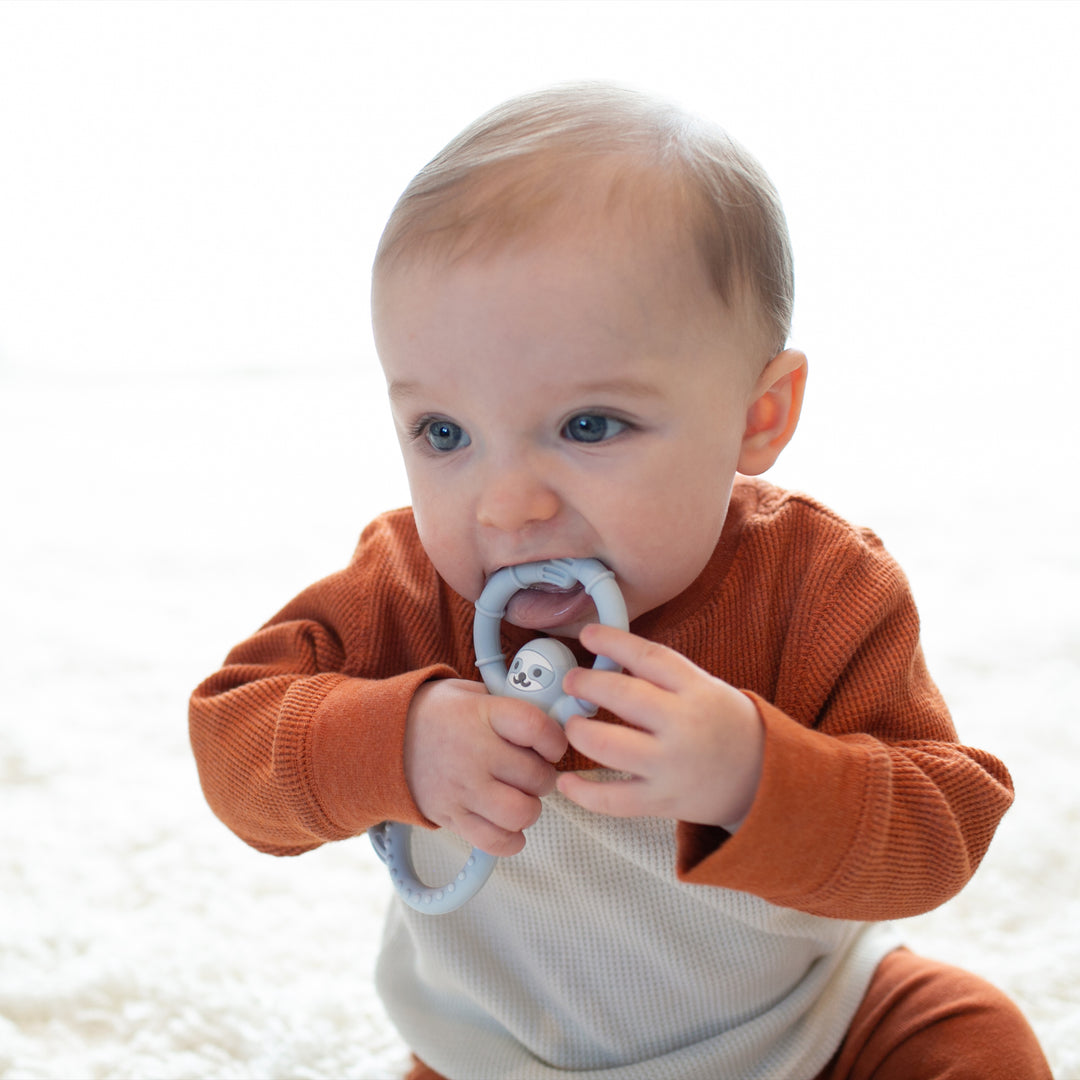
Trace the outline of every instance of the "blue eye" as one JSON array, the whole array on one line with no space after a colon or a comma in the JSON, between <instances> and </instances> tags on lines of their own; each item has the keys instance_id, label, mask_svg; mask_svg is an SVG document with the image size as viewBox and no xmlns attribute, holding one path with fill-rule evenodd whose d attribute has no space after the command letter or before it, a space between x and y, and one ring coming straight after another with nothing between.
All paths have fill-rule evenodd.
<instances>
[{"instance_id":1,"label":"blue eye","mask_svg":"<svg viewBox=\"0 0 1080 1080\"><path fill-rule=\"evenodd\" d=\"M609 416L594 414L580 414L570 419L562 430L568 439L582 443L597 443L610 439L628 427L627 423Z\"/></svg>"},{"instance_id":2,"label":"blue eye","mask_svg":"<svg viewBox=\"0 0 1080 1080\"><path fill-rule=\"evenodd\" d=\"M422 432L433 449L440 452L448 452L468 446L471 440L461 427L451 421L443 420L430 420L422 423Z\"/></svg>"}]
</instances>

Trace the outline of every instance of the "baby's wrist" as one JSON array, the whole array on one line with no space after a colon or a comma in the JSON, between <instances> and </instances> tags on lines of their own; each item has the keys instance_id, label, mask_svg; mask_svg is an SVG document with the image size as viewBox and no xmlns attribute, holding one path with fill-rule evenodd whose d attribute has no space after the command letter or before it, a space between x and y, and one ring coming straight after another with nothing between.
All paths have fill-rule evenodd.
<instances>
[{"instance_id":1,"label":"baby's wrist","mask_svg":"<svg viewBox=\"0 0 1080 1080\"><path fill-rule=\"evenodd\" d=\"M764 761L765 727L753 699L735 689L732 698L732 708L738 719L731 727L731 734L726 751L726 758L734 773L734 778L728 787L717 825L730 833L736 832L744 823L752 810L761 782Z\"/></svg>"}]
</instances>

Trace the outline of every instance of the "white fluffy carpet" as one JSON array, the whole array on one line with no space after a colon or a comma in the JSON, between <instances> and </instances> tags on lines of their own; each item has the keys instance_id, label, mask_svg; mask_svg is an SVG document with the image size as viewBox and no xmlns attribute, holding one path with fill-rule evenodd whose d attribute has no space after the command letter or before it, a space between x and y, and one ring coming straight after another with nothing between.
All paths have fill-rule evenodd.
<instances>
[{"instance_id":1,"label":"white fluffy carpet","mask_svg":"<svg viewBox=\"0 0 1080 1080\"><path fill-rule=\"evenodd\" d=\"M0 1076L11 1078L397 1077L408 1059L371 989L371 973L388 883L363 838L285 861L253 853L213 818L201 798L186 738L186 695L232 645L306 583L347 560L359 524L402 491L378 404L357 410L371 383L311 376L169 381L2 380L0 451L6 464L4 558L4 707L0 738ZM855 508L882 512L879 531L908 564L922 606L931 665L953 704L962 736L1005 757L1020 793L976 879L957 900L905 927L911 945L981 972L1016 997L1040 1034L1059 1080L1080 1078L1080 786L1078 565L1069 518L1048 538L1003 520L993 542L969 550L962 541L987 523L977 491L940 537L934 518L955 495L929 502L929 520L908 503L890 511L887 497ZM1050 495L1036 492L1012 488L1021 511ZM871 467L852 465L851 496ZM318 441L322 466L313 470L307 455ZM815 445L812 429L805 446L809 469Z\"/></svg>"}]
</instances>

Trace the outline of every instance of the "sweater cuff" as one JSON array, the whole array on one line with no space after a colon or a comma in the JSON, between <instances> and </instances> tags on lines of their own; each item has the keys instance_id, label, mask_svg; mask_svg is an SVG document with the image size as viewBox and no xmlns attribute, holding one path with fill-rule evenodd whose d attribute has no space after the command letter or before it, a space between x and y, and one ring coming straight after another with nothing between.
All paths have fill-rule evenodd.
<instances>
[{"instance_id":1,"label":"sweater cuff","mask_svg":"<svg viewBox=\"0 0 1080 1080\"><path fill-rule=\"evenodd\" d=\"M372 680L329 674L309 679L290 690L274 749L274 770L291 779L288 786L294 811L309 831L328 841L356 835L385 819L432 827L415 805L404 774L404 741L408 707L419 686L432 678L455 677L454 670L440 664L386 679Z\"/></svg>"},{"instance_id":2,"label":"sweater cuff","mask_svg":"<svg viewBox=\"0 0 1080 1080\"><path fill-rule=\"evenodd\" d=\"M858 836L864 825L869 785L868 755L885 752L871 736L832 737L805 727L756 695L747 693L758 709L766 732L762 777L751 810L734 835L722 829L679 823L677 865L679 878L690 883L710 885L751 893L775 904L825 914L842 874L859 846Z\"/></svg>"}]
</instances>

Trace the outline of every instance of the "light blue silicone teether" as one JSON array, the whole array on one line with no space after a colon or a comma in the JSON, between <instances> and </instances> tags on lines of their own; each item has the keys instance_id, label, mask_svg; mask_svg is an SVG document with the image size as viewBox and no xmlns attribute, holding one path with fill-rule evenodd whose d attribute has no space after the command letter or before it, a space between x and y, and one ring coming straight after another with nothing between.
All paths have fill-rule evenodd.
<instances>
[{"instance_id":1,"label":"light blue silicone teether","mask_svg":"<svg viewBox=\"0 0 1080 1080\"><path fill-rule=\"evenodd\" d=\"M490 578L475 606L474 639L477 667L490 694L515 696L536 704L563 725L573 715L595 715L596 706L562 692L562 679L577 662L568 647L552 638L536 638L518 650L508 672L500 642L500 625L510 599L518 591L540 583L567 589L578 581L594 602L601 622L624 630L628 628L627 610L613 572L595 559L558 559L503 568ZM440 887L428 886L419 879L413 867L409 846L410 825L385 821L367 832L376 852L389 869L395 888L408 906L422 913L441 914L456 910L475 895L493 872L497 859L475 847L454 880ZM593 667L608 670L621 670L609 657L598 656Z\"/></svg>"}]
</instances>

